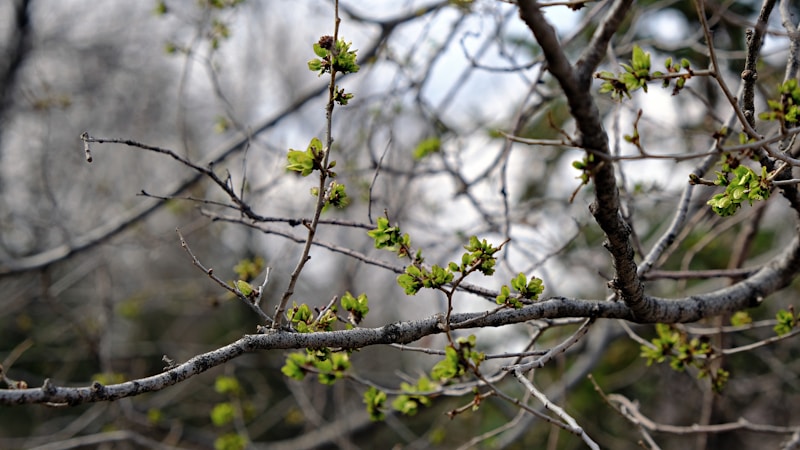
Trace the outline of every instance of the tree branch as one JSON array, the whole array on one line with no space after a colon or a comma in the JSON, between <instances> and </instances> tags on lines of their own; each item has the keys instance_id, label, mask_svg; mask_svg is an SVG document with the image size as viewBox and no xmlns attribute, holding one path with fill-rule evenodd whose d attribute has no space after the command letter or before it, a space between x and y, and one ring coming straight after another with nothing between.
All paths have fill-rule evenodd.
<instances>
[{"instance_id":1,"label":"tree branch","mask_svg":"<svg viewBox=\"0 0 800 450\"><path fill-rule=\"evenodd\" d=\"M0 405L41 403L75 405L91 402L109 401L161 390L245 354L259 350L318 348L355 349L370 346L397 343L406 344L428 336L445 332L440 314L420 320L394 323L377 328L362 328L330 332L300 333L273 331L258 335L248 335L224 347L199 355L160 374L119 384L105 386L97 382L88 387L56 387L47 379L41 388L9 390L0 390ZM467 323L463 328L477 328L496 327L545 318L577 317L622 319L641 323L654 322L669 323L698 321L703 318L756 306L766 296L788 285L800 264L800 239L795 238L786 252L767 264L753 276L731 286L710 293L679 299L645 298L654 312L644 319L625 303L604 301L584 300L555 297L516 310L502 310L490 315L481 312L452 314L450 321L450 329L460 329L460 324Z\"/></svg>"},{"instance_id":2,"label":"tree branch","mask_svg":"<svg viewBox=\"0 0 800 450\"><path fill-rule=\"evenodd\" d=\"M616 276L609 284L633 310L637 316L645 320L654 317L651 304L644 296L644 287L638 276L633 247L630 240L631 230L620 214L619 194L613 165L602 161L589 165L594 177L596 199L590 206L590 210L607 237L605 247L611 253ZM580 80L568 60L561 47L555 31L545 18L537 3L531 0L519 1L520 15L531 30L539 43L547 61L549 70L558 81L566 96L570 111L576 122L580 145L589 152L609 156L608 138L602 125L599 112L590 92L590 78Z\"/></svg>"},{"instance_id":3,"label":"tree branch","mask_svg":"<svg viewBox=\"0 0 800 450\"><path fill-rule=\"evenodd\" d=\"M601 22L594 34L591 41L578 60L575 65L577 77L581 82L588 83L597 67L605 54L609 43L623 21L633 2L632 0L617 0L612 5L605 17Z\"/></svg>"}]
</instances>

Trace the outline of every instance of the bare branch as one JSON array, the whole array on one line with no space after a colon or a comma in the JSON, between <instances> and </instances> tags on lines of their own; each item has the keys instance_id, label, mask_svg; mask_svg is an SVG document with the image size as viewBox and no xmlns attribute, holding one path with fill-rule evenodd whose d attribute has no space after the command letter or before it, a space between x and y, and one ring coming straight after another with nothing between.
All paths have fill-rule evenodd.
<instances>
[{"instance_id":1,"label":"bare branch","mask_svg":"<svg viewBox=\"0 0 800 450\"><path fill-rule=\"evenodd\" d=\"M583 83L588 83L593 73L606 53L609 43L630 10L633 0L616 0L611 6L608 12L593 35L592 39L575 65L578 80Z\"/></svg>"},{"instance_id":2,"label":"bare branch","mask_svg":"<svg viewBox=\"0 0 800 450\"><path fill-rule=\"evenodd\" d=\"M651 431L665 432L682 435L705 433L719 433L728 432L736 430L743 430L761 433L786 434L790 434L797 431L797 427L785 427L769 425L755 424L742 417L736 422L708 425L701 425L679 426L660 424L653 421L640 412L638 406L627 398L618 394L609 394L608 398L611 404L624 416L633 423L638 424Z\"/></svg>"},{"instance_id":3,"label":"bare branch","mask_svg":"<svg viewBox=\"0 0 800 450\"><path fill-rule=\"evenodd\" d=\"M213 272L213 268L206 268L193 253L184 238L179 229L175 229L179 237L181 246L187 253L191 259L193 265L197 267L202 271L218 285L230 292L241 300L257 314L264 323L270 324L272 320L261 308L259 304L263 293L263 288L268 281L270 269L268 267L264 282L261 287L252 293L252 296L246 296L236 285L232 286L227 283L218 277Z\"/></svg>"},{"instance_id":4,"label":"bare branch","mask_svg":"<svg viewBox=\"0 0 800 450\"><path fill-rule=\"evenodd\" d=\"M620 214L619 195L613 165L602 161L589 165L595 184L596 197L589 209L607 236L606 249L611 253L616 274L609 284L636 313L643 318L655 316L652 306L644 296L644 286L638 277L632 244L630 240L631 230ZM589 92L591 77L578 78L559 44L554 28L546 21L536 1L527 0L519 2L521 16L533 33L540 45L548 63L548 69L558 81L565 94L572 115L576 121L581 147L600 154L609 155L608 139L601 122L599 112Z\"/></svg>"},{"instance_id":5,"label":"bare branch","mask_svg":"<svg viewBox=\"0 0 800 450\"><path fill-rule=\"evenodd\" d=\"M526 378L522 368L518 368L514 370L515 377L525 386L527 390L543 404L545 408L552 412L558 417L565 422L566 426L565 430L577 435L592 449L599 450L600 448L586 433L569 414L560 407L553 403Z\"/></svg>"}]
</instances>

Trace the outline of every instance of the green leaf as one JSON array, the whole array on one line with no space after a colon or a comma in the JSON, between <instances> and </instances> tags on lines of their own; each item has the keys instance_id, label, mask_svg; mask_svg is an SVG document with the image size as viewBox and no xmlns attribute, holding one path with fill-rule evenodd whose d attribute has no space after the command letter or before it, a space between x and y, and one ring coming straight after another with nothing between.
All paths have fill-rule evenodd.
<instances>
[{"instance_id":1,"label":"green leaf","mask_svg":"<svg viewBox=\"0 0 800 450\"><path fill-rule=\"evenodd\" d=\"M330 184L325 201L325 206L333 206L340 209L346 207L350 203L350 199L347 195L345 188L345 185L338 183L334 181Z\"/></svg>"},{"instance_id":2,"label":"green leaf","mask_svg":"<svg viewBox=\"0 0 800 450\"><path fill-rule=\"evenodd\" d=\"M164 418L164 414L162 410L154 408L147 409L147 419L150 424L156 425L160 423Z\"/></svg>"},{"instance_id":3,"label":"green leaf","mask_svg":"<svg viewBox=\"0 0 800 450\"><path fill-rule=\"evenodd\" d=\"M306 354L298 352L288 354L285 364L281 369L282 374L299 381L304 380L307 370L303 368L307 363L307 359Z\"/></svg>"},{"instance_id":4,"label":"green leaf","mask_svg":"<svg viewBox=\"0 0 800 450\"><path fill-rule=\"evenodd\" d=\"M352 44L341 39L336 42L336 55L331 63L334 70L344 73L356 73L360 68L356 61L357 57L356 52L358 50L349 50Z\"/></svg>"},{"instance_id":5,"label":"green leaf","mask_svg":"<svg viewBox=\"0 0 800 450\"><path fill-rule=\"evenodd\" d=\"M357 324L360 323L369 311L367 295L361 293L357 298L352 296L351 292L346 292L341 301L342 308L350 313L351 321Z\"/></svg>"},{"instance_id":6,"label":"green leaf","mask_svg":"<svg viewBox=\"0 0 800 450\"><path fill-rule=\"evenodd\" d=\"M484 239L480 240L475 236L471 236L470 239L469 244L464 247L469 253L468 259L471 261L469 265L470 266L462 267L462 272L469 267L472 267L477 264L476 270L488 276L493 274L495 269L496 259L493 255L500 250L493 246ZM461 261L464 261L463 256Z\"/></svg>"},{"instance_id":7,"label":"green leaf","mask_svg":"<svg viewBox=\"0 0 800 450\"><path fill-rule=\"evenodd\" d=\"M401 383L401 390L406 393L397 397L392 403L392 408L406 415L413 416L418 412L420 406L429 406L431 402L430 398L424 395L413 395L416 393L427 392L435 390L436 386L428 377L423 375L417 382L415 386L404 382Z\"/></svg>"},{"instance_id":8,"label":"green leaf","mask_svg":"<svg viewBox=\"0 0 800 450\"><path fill-rule=\"evenodd\" d=\"M350 368L349 356L345 353L332 353L329 358L314 363L315 368L321 372L318 375L318 379L321 384L332 385L336 381L344 376L344 372Z\"/></svg>"},{"instance_id":9,"label":"green leaf","mask_svg":"<svg viewBox=\"0 0 800 450\"><path fill-rule=\"evenodd\" d=\"M238 396L241 391L241 387L237 379L233 377L221 375L215 379L215 390L217 393L229 395Z\"/></svg>"},{"instance_id":10,"label":"green leaf","mask_svg":"<svg viewBox=\"0 0 800 450\"><path fill-rule=\"evenodd\" d=\"M366 405L367 411L372 421L381 421L386 417L383 411L387 397L386 393L374 387L371 387L365 392L363 401Z\"/></svg>"},{"instance_id":11,"label":"green leaf","mask_svg":"<svg viewBox=\"0 0 800 450\"><path fill-rule=\"evenodd\" d=\"M168 12L168 9L166 4L164 0L161 0L157 1L156 6L154 10L154 14L159 16L164 15Z\"/></svg>"},{"instance_id":12,"label":"green leaf","mask_svg":"<svg viewBox=\"0 0 800 450\"><path fill-rule=\"evenodd\" d=\"M441 140L437 137L432 137L424 140L419 143L415 149L413 153L413 158L416 160L420 160L432 154L440 151L441 147Z\"/></svg>"},{"instance_id":13,"label":"green leaf","mask_svg":"<svg viewBox=\"0 0 800 450\"><path fill-rule=\"evenodd\" d=\"M393 409L400 412L405 415L414 416L418 411L420 404L419 398L406 395L398 395L392 403Z\"/></svg>"},{"instance_id":14,"label":"green leaf","mask_svg":"<svg viewBox=\"0 0 800 450\"><path fill-rule=\"evenodd\" d=\"M544 287L543 282L540 278L532 277L528 283L523 294L527 298L531 300L537 300L539 295L544 291Z\"/></svg>"},{"instance_id":15,"label":"green leaf","mask_svg":"<svg viewBox=\"0 0 800 450\"><path fill-rule=\"evenodd\" d=\"M254 294L254 288L247 282L243 280L237 280L235 283L237 288L244 296L249 297Z\"/></svg>"},{"instance_id":16,"label":"green leaf","mask_svg":"<svg viewBox=\"0 0 800 450\"><path fill-rule=\"evenodd\" d=\"M516 290L519 292L524 291L527 285L527 279L524 273L519 273L518 276L511 280L511 286Z\"/></svg>"},{"instance_id":17,"label":"green leaf","mask_svg":"<svg viewBox=\"0 0 800 450\"><path fill-rule=\"evenodd\" d=\"M227 433L215 439L214 446L215 450L244 450L247 445L247 440L242 436L236 433Z\"/></svg>"},{"instance_id":18,"label":"green leaf","mask_svg":"<svg viewBox=\"0 0 800 450\"><path fill-rule=\"evenodd\" d=\"M318 44L320 43L314 43L313 46L313 50L316 55L321 58L325 58L329 55L329 51L327 49L323 48Z\"/></svg>"},{"instance_id":19,"label":"green leaf","mask_svg":"<svg viewBox=\"0 0 800 450\"><path fill-rule=\"evenodd\" d=\"M354 94L345 92L345 89L335 89L334 101L343 106L347 105L354 97Z\"/></svg>"},{"instance_id":20,"label":"green leaf","mask_svg":"<svg viewBox=\"0 0 800 450\"><path fill-rule=\"evenodd\" d=\"M797 324L798 320L790 311L784 310L779 310L776 315L776 319L777 323L773 328L777 335L781 336L790 333Z\"/></svg>"},{"instance_id":21,"label":"green leaf","mask_svg":"<svg viewBox=\"0 0 800 450\"><path fill-rule=\"evenodd\" d=\"M377 228L367 232L368 235L374 239L376 249L385 249L389 251L397 252L398 257L405 257L410 247L410 238L407 234L401 235L400 227L391 227L387 218L383 217L379 217L377 221Z\"/></svg>"},{"instance_id":22,"label":"green leaf","mask_svg":"<svg viewBox=\"0 0 800 450\"><path fill-rule=\"evenodd\" d=\"M307 146L307 151L311 152L313 156L317 156L321 154L323 147L322 143L318 138L314 137L310 142L308 148Z\"/></svg>"},{"instance_id":23,"label":"green leaf","mask_svg":"<svg viewBox=\"0 0 800 450\"><path fill-rule=\"evenodd\" d=\"M446 355L444 360L438 362L432 369L431 374L434 379L442 381L446 381L461 375L464 373L464 368L460 362L458 351L450 345L444 349Z\"/></svg>"},{"instance_id":24,"label":"green leaf","mask_svg":"<svg viewBox=\"0 0 800 450\"><path fill-rule=\"evenodd\" d=\"M406 273L407 274L402 274L397 277L397 282L399 286L403 288L406 295L414 295L423 287L422 282L417 279L417 278Z\"/></svg>"},{"instance_id":25,"label":"green leaf","mask_svg":"<svg viewBox=\"0 0 800 450\"><path fill-rule=\"evenodd\" d=\"M287 155L288 163L286 170L298 172L304 177L310 175L314 169L314 160L305 152L294 150L290 150Z\"/></svg>"},{"instance_id":26,"label":"green leaf","mask_svg":"<svg viewBox=\"0 0 800 450\"><path fill-rule=\"evenodd\" d=\"M310 71L317 72L321 72L322 70L322 61L321 61L317 59L313 59L308 61L307 65Z\"/></svg>"},{"instance_id":27,"label":"green leaf","mask_svg":"<svg viewBox=\"0 0 800 450\"><path fill-rule=\"evenodd\" d=\"M736 326L741 326L753 323L752 322L752 317L745 311L738 311L731 316L730 321L731 325Z\"/></svg>"},{"instance_id":28,"label":"green leaf","mask_svg":"<svg viewBox=\"0 0 800 450\"><path fill-rule=\"evenodd\" d=\"M226 402L214 405L210 413L210 416L213 424L218 427L226 425L231 422L232 422L235 416L235 409L231 403Z\"/></svg>"},{"instance_id":29,"label":"green leaf","mask_svg":"<svg viewBox=\"0 0 800 450\"><path fill-rule=\"evenodd\" d=\"M714 376L712 376L712 388L716 394L722 391L730 377L730 372L723 369L719 368Z\"/></svg>"},{"instance_id":30,"label":"green leaf","mask_svg":"<svg viewBox=\"0 0 800 450\"><path fill-rule=\"evenodd\" d=\"M287 154L288 165L286 170L298 172L304 177L309 175L316 169L320 169L322 160L324 156L322 144L320 140L316 137L311 140L305 152L291 149Z\"/></svg>"},{"instance_id":31,"label":"green leaf","mask_svg":"<svg viewBox=\"0 0 800 450\"><path fill-rule=\"evenodd\" d=\"M431 287L436 288L440 287L452 281L454 276L447 268L443 268L437 265L432 265L430 275Z\"/></svg>"},{"instance_id":32,"label":"green leaf","mask_svg":"<svg viewBox=\"0 0 800 450\"><path fill-rule=\"evenodd\" d=\"M293 307L287 311L287 316L291 322L296 323L300 322L305 323L310 323L313 316L310 309L308 305L306 304L297 305L296 303L293 303Z\"/></svg>"},{"instance_id":33,"label":"green leaf","mask_svg":"<svg viewBox=\"0 0 800 450\"><path fill-rule=\"evenodd\" d=\"M252 259L242 259L235 265L233 269L240 279L248 281L253 279L261 273L265 265L265 261L260 257L256 257Z\"/></svg>"}]
</instances>

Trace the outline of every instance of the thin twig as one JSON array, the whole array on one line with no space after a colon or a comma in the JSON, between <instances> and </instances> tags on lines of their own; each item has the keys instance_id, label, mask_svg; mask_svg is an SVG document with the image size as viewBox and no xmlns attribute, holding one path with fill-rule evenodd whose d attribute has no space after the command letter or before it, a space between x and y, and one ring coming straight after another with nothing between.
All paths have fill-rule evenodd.
<instances>
[{"instance_id":1,"label":"thin twig","mask_svg":"<svg viewBox=\"0 0 800 450\"><path fill-rule=\"evenodd\" d=\"M638 405L622 395L616 394L608 394L608 400L624 416L633 423L636 423L651 431L663 432L680 435L687 435L703 433L721 433L742 430L761 433L784 434L791 434L797 432L798 427L785 427L770 425L754 424L746 419L742 418L735 422L700 426L696 424L685 426L680 426L661 424L650 419L639 411Z\"/></svg>"},{"instance_id":2,"label":"thin twig","mask_svg":"<svg viewBox=\"0 0 800 450\"><path fill-rule=\"evenodd\" d=\"M567 424L564 429L578 436L591 448L597 450L601 448L593 441L571 416L559 406L549 401L545 394L538 390L532 382L525 377L524 370L519 367L514 370L515 377L525 386L527 390L543 404L545 408L552 412Z\"/></svg>"},{"instance_id":3,"label":"thin twig","mask_svg":"<svg viewBox=\"0 0 800 450\"><path fill-rule=\"evenodd\" d=\"M267 324L271 324L271 318L259 307L260 298L263 293L263 289L255 293L256 297L252 299L245 295L235 286L230 285L218 277L213 272L213 268L206 268L193 253L184 238L179 229L175 229L179 237L181 246L191 258L193 264L200 269L210 278L220 286L233 294L247 305ZM267 278L268 280L269 269L267 271Z\"/></svg>"},{"instance_id":4,"label":"thin twig","mask_svg":"<svg viewBox=\"0 0 800 450\"><path fill-rule=\"evenodd\" d=\"M579 341L588 331L590 327L594 322L595 318L587 318L584 322L572 335L540 357L528 363L522 364L518 364L504 368L505 370L522 371L527 371L536 368L541 368L555 356L564 352L570 347Z\"/></svg>"},{"instance_id":5,"label":"thin twig","mask_svg":"<svg viewBox=\"0 0 800 450\"><path fill-rule=\"evenodd\" d=\"M326 122L325 143L323 151L315 209L312 221L307 224L308 232L301 255L295 268L291 273L288 285L275 310L272 327L276 329L280 328L286 306L294 293L295 286L306 264L310 258L310 252L316 233L322 210L325 204L326 190L326 183L328 176L328 165L333 143L332 128L332 119L335 103L337 70L332 66L330 72L330 78L328 90L328 100L326 108ZM339 1L335 0L334 5L334 31L331 52L335 52L337 48L340 19L339 14Z\"/></svg>"}]
</instances>

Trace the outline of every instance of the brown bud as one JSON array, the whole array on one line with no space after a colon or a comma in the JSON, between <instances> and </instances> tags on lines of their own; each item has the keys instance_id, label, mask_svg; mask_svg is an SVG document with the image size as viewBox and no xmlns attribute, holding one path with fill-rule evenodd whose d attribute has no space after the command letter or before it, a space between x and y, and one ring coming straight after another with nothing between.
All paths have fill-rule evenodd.
<instances>
[{"instance_id":1,"label":"brown bud","mask_svg":"<svg viewBox=\"0 0 800 450\"><path fill-rule=\"evenodd\" d=\"M330 50L333 48L333 44L334 40L332 36L328 35L325 35L320 38L318 43L320 47L324 48L325 49Z\"/></svg>"}]
</instances>

